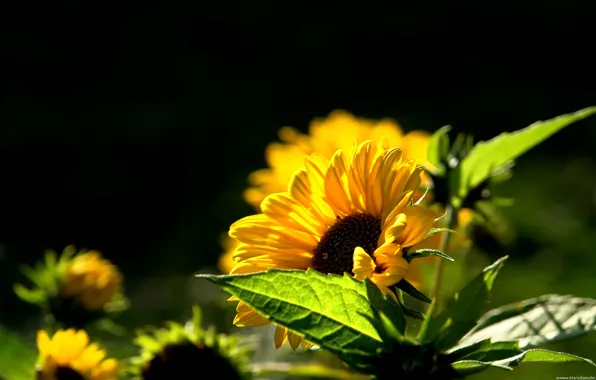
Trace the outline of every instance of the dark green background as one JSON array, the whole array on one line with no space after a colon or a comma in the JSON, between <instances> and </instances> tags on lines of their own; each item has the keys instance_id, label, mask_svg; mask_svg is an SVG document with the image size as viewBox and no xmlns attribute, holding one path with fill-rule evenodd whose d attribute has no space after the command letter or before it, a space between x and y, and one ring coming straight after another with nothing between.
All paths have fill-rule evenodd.
<instances>
[{"instance_id":1,"label":"dark green background","mask_svg":"<svg viewBox=\"0 0 596 380\"><path fill-rule=\"evenodd\" d=\"M37 261L45 249L61 250L68 244L100 250L124 271L138 323L156 323L165 318L178 318L193 299L212 301L211 288L191 278L195 270L213 271L220 250L218 239L230 223L252 211L240 198L249 172L264 166L263 149L281 126L291 125L305 132L309 121L339 108L370 118L395 117L406 129L434 130L447 123L482 140L545 119L596 104L595 58L593 54L593 6L570 2L480 3L412 3L400 8L390 8L377 1L328 6L317 3L290 3L108 2L68 0L32 4L20 2L3 11L0 72L2 107L0 135L0 240L3 249L0 258L0 321L14 328L24 328L32 309L18 302L10 290L18 276L16 265ZM550 292L596 297L593 278L596 219L596 166L593 149L596 133L595 117L569 127L519 160L513 179L498 192L517 199L515 207L504 211L517 234L511 243L485 250L491 259L507 253L512 257L496 287L494 305ZM591 338L569 345L571 351L594 352L595 340Z\"/></svg>"}]
</instances>

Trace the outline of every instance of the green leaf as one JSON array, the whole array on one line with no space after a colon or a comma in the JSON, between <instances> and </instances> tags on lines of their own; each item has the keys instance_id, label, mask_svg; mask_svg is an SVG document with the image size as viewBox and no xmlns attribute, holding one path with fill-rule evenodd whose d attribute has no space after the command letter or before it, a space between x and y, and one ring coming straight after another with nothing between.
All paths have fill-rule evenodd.
<instances>
[{"instance_id":1,"label":"green leaf","mask_svg":"<svg viewBox=\"0 0 596 380\"><path fill-rule=\"evenodd\" d=\"M421 312L407 307L401 302L399 302L405 316L416 319L424 321L426 317L424 313Z\"/></svg>"},{"instance_id":2,"label":"green leaf","mask_svg":"<svg viewBox=\"0 0 596 380\"><path fill-rule=\"evenodd\" d=\"M447 134L452 127L448 125L444 126L433 133L430 138L427 153L427 161L441 172L438 174L443 174L444 169L441 162L443 158L447 155L449 148L449 138Z\"/></svg>"},{"instance_id":3,"label":"green leaf","mask_svg":"<svg viewBox=\"0 0 596 380\"><path fill-rule=\"evenodd\" d=\"M453 350L447 354L448 359L451 363L462 359L467 355L481 350L491 345L491 341L489 337L487 339L474 343L470 345L459 348L457 350Z\"/></svg>"},{"instance_id":4,"label":"green leaf","mask_svg":"<svg viewBox=\"0 0 596 380\"><path fill-rule=\"evenodd\" d=\"M28 344L19 336L9 331L4 326L0 326L0 376L12 380L30 380L35 379L35 367L38 355L33 346Z\"/></svg>"},{"instance_id":5,"label":"green leaf","mask_svg":"<svg viewBox=\"0 0 596 380\"><path fill-rule=\"evenodd\" d=\"M596 330L596 299L580 298L569 295L559 295L553 294L527 300L503 306L490 311L480 318L477 325L459 342L457 346L464 346L491 337L492 341L510 341L515 340L519 342L521 348L533 347L554 341L570 338Z\"/></svg>"},{"instance_id":6,"label":"green leaf","mask_svg":"<svg viewBox=\"0 0 596 380\"><path fill-rule=\"evenodd\" d=\"M518 342L495 342L483 346L474 351L467 354L461 359L468 360L476 360L486 362L493 362L513 357L522 353L522 350L520 350Z\"/></svg>"},{"instance_id":7,"label":"green leaf","mask_svg":"<svg viewBox=\"0 0 596 380\"><path fill-rule=\"evenodd\" d=\"M552 363L569 362L584 362L596 367L596 364L592 360L578 356L573 354L542 349L530 349L518 355L514 358L505 359L507 360L509 365L517 365L523 362L548 362Z\"/></svg>"},{"instance_id":8,"label":"green leaf","mask_svg":"<svg viewBox=\"0 0 596 380\"><path fill-rule=\"evenodd\" d=\"M46 293L41 289L28 289L21 284L15 284L13 289L17 296L24 301L33 304L39 304L43 303L46 299Z\"/></svg>"},{"instance_id":9,"label":"green leaf","mask_svg":"<svg viewBox=\"0 0 596 380\"><path fill-rule=\"evenodd\" d=\"M533 349L508 357L498 360L490 360L488 356L485 360L470 359L466 359L453 363L452 367L457 370L460 375L468 375L480 372L491 367L510 370L514 367L522 363L531 362L548 362L552 363L573 362L584 362L596 366L596 364L591 360L572 354L547 350L541 349ZM503 355L507 353L506 349L499 352Z\"/></svg>"},{"instance_id":10,"label":"green leaf","mask_svg":"<svg viewBox=\"0 0 596 380\"><path fill-rule=\"evenodd\" d=\"M427 343L433 342L434 346L439 350L449 348L456 343L475 326L478 318L481 314L490 292L496 277L508 256L504 256L491 265L487 267L475 278L450 300L444 310L438 315L430 320L424 342Z\"/></svg>"},{"instance_id":11,"label":"green leaf","mask_svg":"<svg viewBox=\"0 0 596 380\"><path fill-rule=\"evenodd\" d=\"M483 371L491 367L497 368L505 370L512 370L512 368L505 365L500 365L495 363L476 361L478 360L462 360L451 364L452 366L460 375L467 376Z\"/></svg>"},{"instance_id":12,"label":"green leaf","mask_svg":"<svg viewBox=\"0 0 596 380\"><path fill-rule=\"evenodd\" d=\"M526 128L510 133L503 133L488 141L483 141L476 144L460 164L460 171L458 180L452 183L452 194L457 194L463 199L470 189L474 188L490 177L494 170L508 163L543 141L564 127L596 113L596 107L589 107L574 113L566 114L549 120L536 122Z\"/></svg>"},{"instance_id":13,"label":"green leaf","mask_svg":"<svg viewBox=\"0 0 596 380\"><path fill-rule=\"evenodd\" d=\"M445 232L450 233L456 233L456 231L452 229L446 228L431 228L430 232L424 237L427 238L437 233Z\"/></svg>"},{"instance_id":14,"label":"green leaf","mask_svg":"<svg viewBox=\"0 0 596 380\"><path fill-rule=\"evenodd\" d=\"M400 328L402 332L405 327L405 320L398 305L389 297L385 295L369 280L359 281L350 276L325 275L311 269L306 271L269 269L268 271L242 275L219 276L202 274L196 276L209 280L240 299L256 311L270 320L302 335L309 341L335 353L355 368L366 372L373 370L369 361L375 358L377 350L382 349L384 345L377 330L382 324L375 326L373 322L378 313L384 312L393 322L402 320Z\"/></svg>"},{"instance_id":15,"label":"green leaf","mask_svg":"<svg viewBox=\"0 0 596 380\"><path fill-rule=\"evenodd\" d=\"M446 254L439 250L433 249L419 249L419 250L408 252L406 258L409 262L414 259L419 258L430 256L437 256L450 261L454 261L454 259Z\"/></svg>"},{"instance_id":16,"label":"green leaf","mask_svg":"<svg viewBox=\"0 0 596 380\"><path fill-rule=\"evenodd\" d=\"M403 279L394 286L412 297L423 302L430 303L433 301L429 298L423 293L417 289L410 283L407 280Z\"/></svg>"}]
</instances>

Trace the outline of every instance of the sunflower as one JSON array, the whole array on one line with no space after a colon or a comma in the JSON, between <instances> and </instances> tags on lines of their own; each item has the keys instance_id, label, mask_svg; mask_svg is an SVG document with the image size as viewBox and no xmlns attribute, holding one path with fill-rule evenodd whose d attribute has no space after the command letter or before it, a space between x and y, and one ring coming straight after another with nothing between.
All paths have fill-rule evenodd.
<instances>
[{"instance_id":1,"label":"sunflower","mask_svg":"<svg viewBox=\"0 0 596 380\"><path fill-rule=\"evenodd\" d=\"M335 110L325 118L314 118L309 127L309 134L305 135L290 127L284 127L280 129L279 136L281 143L274 142L269 144L266 149L265 156L268 168L258 170L250 174L249 179L250 186L244 193L245 200L258 210L261 203L269 194L286 191L287 186L295 171L303 166L305 157L313 153L319 153L329 160L338 149L346 151L350 150L355 139L361 141L385 138L391 147L401 147L404 159L414 158L418 160L425 160L430 136L427 131L414 131L404 134L396 121L388 118L378 121L359 118L343 110Z\"/></svg>"},{"instance_id":2,"label":"sunflower","mask_svg":"<svg viewBox=\"0 0 596 380\"><path fill-rule=\"evenodd\" d=\"M38 367L38 379L43 380L117 380L118 368L118 362L114 359L105 359L106 353L95 343L89 345L89 337L84 330L67 329L69 330L59 330L50 338L46 331L40 330L37 335L37 344L40 355Z\"/></svg>"},{"instance_id":3,"label":"sunflower","mask_svg":"<svg viewBox=\"0 0 596 380\"><path fill-rule=\"evenodd\" d=\"M229 235L239 243L234 252L236 263L230 274L239 274L263 271L269 268L302 269L312 268L323 273L341 275L346 272L360 279L367 277L384 292L395 297L391 287L401 281L407 274L409 266L407 252L424 241L439 215L430 209L419 205L415 193L420 184L424 168L416 165L414 159L404 159L401 148L391 148L386 139L362 142L346 154L341 148L329 159L320 154L309 155L305 161L305 167L295 172L290 182L287 192L271 194L261 204L262 213L243 218L231 225ZM270 322L240 301L234 323L238 326L265 326ZM274 341L279 349L287 340L294 350L301 344L302 338L282 327L277 327Z\"/></svg>"},{"instance_id":4,"label":"sunflower","mask_svg":"<svg viewBox=\"0 0 596 380\"><path fill-rule=\"evenodd\" d=\"M108 303L121 289L122 277L119 271L110 261L103 259L100 253L96 251L91 251L76 256L68 267L64 277L64 283L61 291L64 297L77 297L86 309L95 311L103 309Z\"/></svg>"},{"instance_id":5,"label":"sunflower","mask_svg":"<svg viewBox=\"0 0 596 380\"><path fill-rule=\"evenodd\" d=\"M269 144L266 149L266 160L268 164L268 168L255 171L249 175L249 181L251 185L244 193L244 199L258 211L261 203L268 194L287 191L287 186L295 171L301 168L304 164L304 159L309 155L316 152L328 159L339 149L346 151L351 150L355 138L361 141L372 139L386 138L391 147L400 146L404 160L414 158L423 162L426 156L430 135L427 131L414 131L404 134L400 126L395 120L386 118L379 121L359 118L344 110L334 110L325 118L314 118L309 127L309 134L305 135L291 127L284 127L279 130L279 137L282 143L274 142ZM218 262L218 268L224 273L229 273L236 263L233 258L233 254L238 242L229 238L222 241L224 251ZM421 280L417 270L411 270L408 280L419 284Z\"/></svg>"},{"instance_id":6,"label":"sunflower","mask_svg":"<svg viewBox=\"0 0 596 380\"><path fill-rule=\"evenodd\" d=\"M231 335L217 334L213 327L204 330L201 326L201 311L197 306L193 310L193 319L184 326L175 322L168 322L165 327L155 330L153 334L139 332L134 342L141 347L139 355L131 360L130 374L136 379L149 380L176 379L190 378L194 372L199 379L198 371L205 374L217 373L222 379L243 380L250 378L249 363L249 357L252 353L252 348L239 341L239 337Z\"/></svg>"},{"instance_id":7,"label":"sunflower","mask_svg":"<svg viewBox=\"0 0 596 380\"><path fill-rule=\"evenodd\" d=\"M55 252L50 250L46 252L45 260L41 261L33 268L23 267L23 272L34 284L33 288L29 289L20 284L16 284L14 289L18 296L25 301L35 304L50 312L54 319L68 327L74 327L81 328L87 324L104 316L108 313L120 311L127 307L127 301L122 293L123 276L115 265L101 256L100 252L82 250L77 252L74 246L67 246L59 257Z\"/></svg>"}]
</instances>

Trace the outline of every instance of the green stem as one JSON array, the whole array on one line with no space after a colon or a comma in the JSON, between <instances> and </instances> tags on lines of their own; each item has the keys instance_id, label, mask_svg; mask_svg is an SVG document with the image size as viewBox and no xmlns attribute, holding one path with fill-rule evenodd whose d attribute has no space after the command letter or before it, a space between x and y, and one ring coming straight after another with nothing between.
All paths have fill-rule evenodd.
<instances>
[{"instance_id":1,"label":"green stem","mask_svg":"<svg viewBox=\"0 0 596 380\"><path fill-rule=\"evenodd\" d=\"M443 268L444 264L444 260L440 259L437 264L434 278L433 283L433 287L431 293L431 298L434 305L433 313L437 313L440 309L437 305L440 295L440 289L442 281ZM446 207L446 214L443 219L444 223L444 227L452 229L457 225L457 211L450 203ZM440 251L445 252L449 238L450 233L447 232L442 234L440 243L439 248Z\"/></svg>"}]
</instances>

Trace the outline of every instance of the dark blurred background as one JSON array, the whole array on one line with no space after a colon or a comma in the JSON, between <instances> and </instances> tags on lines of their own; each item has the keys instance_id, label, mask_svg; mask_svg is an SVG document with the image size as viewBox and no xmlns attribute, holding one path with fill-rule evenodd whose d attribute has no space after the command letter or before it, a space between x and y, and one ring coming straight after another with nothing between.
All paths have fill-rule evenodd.
<instances>
[{"instance_id":1,"label":"dark blurred background","mask_svg":"<svg viewBox=\"0 0 596 380\"><path fill-rule=\"evenodd\" d=\"M177 317L191 298L202 296L191 275L198 270L213 271L221 250L218 239L233 221L253 211L240 199L249 172L265 166L263 151L267 143L276 140L278 127L289 125L306 132L309 121L340 108L366 118L395 117L405 130L422 129L433 131L447 123L482 140L535 122L596 104L596 89L593 23L596 6L570 2L478 3L411 3L408 7L390 8L377 1L336 5L286 3L116 2L60 0L51 2L15 2L0 13L1 42L0 213L0 321L18 330L31 309L15 298L10 285L21 278L14 268L37 261L46 249L62 250L68 244L100 250L126 273L128 291L144 324ZM513 179L498 189L504 195L516 198L516 207L504 210L516 233L511 243L485 250L489 257L511 254L511 264L501 278L494 301L502 303L549 292L596 296L593 277L596 222L596 165L593 150L596 134L595 117L572 125L518 160Z\"/></svg>"}]
</instances>

